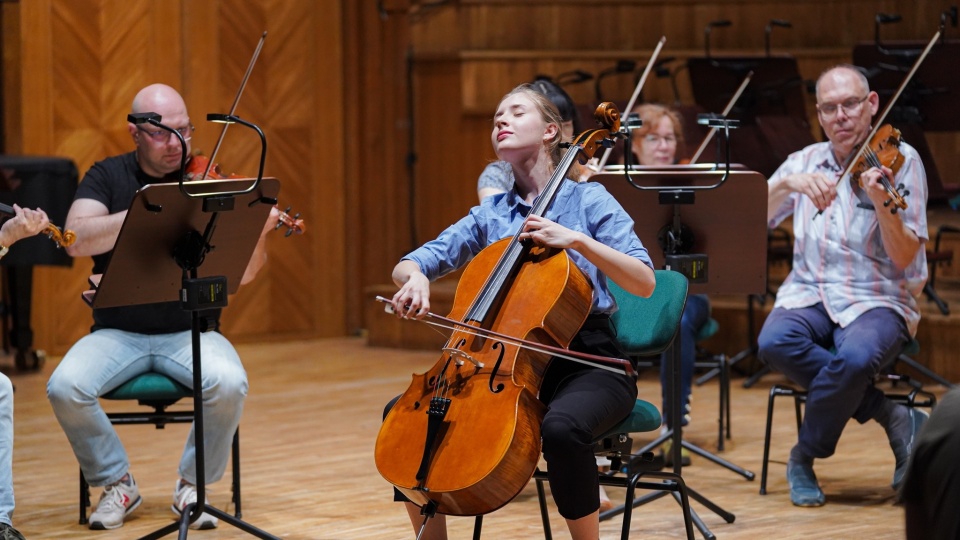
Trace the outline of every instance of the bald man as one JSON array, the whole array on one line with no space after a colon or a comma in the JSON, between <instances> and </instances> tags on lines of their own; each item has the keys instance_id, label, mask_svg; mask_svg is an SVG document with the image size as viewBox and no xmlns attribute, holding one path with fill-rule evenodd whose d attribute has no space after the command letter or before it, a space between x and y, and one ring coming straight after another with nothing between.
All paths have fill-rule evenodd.
<instances>
[{"instance_id":1,"label":"bald man","mask_svg":"<svg viewBox=\"0 0 960 540\"><path fill-rule=\"evenodd\" d=\"M191 313L180 308L178 301L93 310L94 322L91 332L71 348L51 376L47 388L48 397L89 485L105 487L98 505L89 520L91 530L117 529L142 500L123 446L97 399L139 373L159 372L192 389ZM92 256L94 273L104 272L135 192L149 183L178 182L182 148L176 135L151 125L127 125L135 151L98 161L83 177L67 217L66 227L76 232L77 241L66 250L74 257ZM218 332L219 309L202 313L212 330L201 335L201 355L203 359L203 401L206 483L217 482L223 475L248 388L245 371L237 353L228 340ZM133 100L132 113L154 112L160 115L164 124L178 131L187 141L188 154L193 128L184 101L177 91L161 83L144 87ZM196 502L196 460L192 429L181 456L171 509L179 516L190 503ZM262 235L241 283L251 281L265 260L264 236ZM217 519L205 513L190 527L208 530L217 526ZM275 213L264 227L264 235L275 221Z\"/></svg>"}]
</instances>

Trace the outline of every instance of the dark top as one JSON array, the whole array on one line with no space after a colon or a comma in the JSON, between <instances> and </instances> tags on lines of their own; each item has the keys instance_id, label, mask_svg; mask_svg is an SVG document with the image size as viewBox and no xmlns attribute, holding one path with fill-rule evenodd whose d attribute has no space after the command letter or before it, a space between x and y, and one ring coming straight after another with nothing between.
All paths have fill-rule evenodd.
<instances>
[{"instance_id":1,"label":"dark top","mask_svg":"<svg viewBox=\"0 0 960 540\"><path fill-rule=\"evenodd\" d=\"M92 199L100 202L106 206L110 214L128 210L137 191L149 183L178 182L177 172L162 178L151 177L139 168L134 151L97 162L86 174L77 189L75 199ZM191 328L191 313L182 309L177 301L160 303L93 309L94 322L91 331L110 328L145 334L159 334L183 331ZM93 256L93 274L99 274L106 271L112 251ZM209 329L217 329L219 322L220 309L200 312Z\"/></svg>"}]
</instances>

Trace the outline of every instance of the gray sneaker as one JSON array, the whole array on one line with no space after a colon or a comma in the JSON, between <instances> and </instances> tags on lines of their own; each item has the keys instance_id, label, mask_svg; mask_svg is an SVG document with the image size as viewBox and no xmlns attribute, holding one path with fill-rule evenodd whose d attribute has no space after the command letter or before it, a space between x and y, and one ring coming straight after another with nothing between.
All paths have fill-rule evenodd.
<instances>
[{"instance_id":1,"label":"gray sneaker","mask_svg":"<svg viewBox=\"0 0 960 540\"><path fill-rule=\"evenodd\" d=\"M132 475L130 474L127 482L122 482L106 487L101 495L97 508L91 515L89 521L89 528L95 530L104 530L120 528L123 524L124 518L140 505L142 501L138 488Z\"/></svg>"},{"instance_id":2,"label":"gray sneaker","mask_svg":"<svg viewBox=\"0 0 960 540\"><path fill-rule=\"evenodd\" d=\"M0 523L0 540L25 540L24 536L11 525L4 523Z\"/></svg>"},{"instance_id":3,"label":"gray sneaker","mask_svg":"<svg viewBox=\"0 0 960 540\"><path fill-rule=\"evenodd\" d=\"M175 486L173 501L171 509L179 518L182 515L188 505L197 502L197 494L196 487L190 484L178 480ZM218 523L218 519L204 511L197 520L190 524L189 528L203 530L216 528Z\"/></svg>"}]
</instances>

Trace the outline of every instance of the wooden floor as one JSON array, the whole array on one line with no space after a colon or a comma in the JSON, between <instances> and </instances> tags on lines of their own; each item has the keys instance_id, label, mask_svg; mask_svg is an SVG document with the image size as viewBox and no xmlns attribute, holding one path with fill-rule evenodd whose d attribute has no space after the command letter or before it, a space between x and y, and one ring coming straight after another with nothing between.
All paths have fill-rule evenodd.
<instances>
[{"instance_id":1,"label":"wooden floor","mask_svg":"<svg viewBox=\"0 0 960 540\"><path fill-rule=\"evenodd\" d=\"M407 387L411 372L424 370L436 360L436 353L367 347L361 337L332 340L239 346L239 350L249 372L250 391L241 425L244 521L285 539L389 539L414 537L402 509L391 501L390 486L378 474L373 463L373 449L384 402ZM889 486L894 461L883 431L877 424L848 425L835 456L815 466L827 497L827 505L817 509L798 509L789 504L783 462L796 437L788 401L779 401L768 496L758 495L767 391L778 378L769 375L751 389L742 389L737 379L733 388L733 433L723 457L758 474L753 482L699 458L683 472L687 483L737 517L731 525L697 503L693 506L720 539L791 538L903 538L903 511L892 503L894 494ZM140 425L118 428L132 458L132 467L145 501L120 530L99 532L77 525L77 464L45 398L45 382L59 359L51 357L38 373L10 373L16 387L14 474L17 507L13 522L31 540L75 538L134 539L171 523L170 505L177 464L188 427L173 425L162 431ZM507 506L485 518L484 538L511 539L543 538L532 484ZM679 507L667 497L638 509L633 520L633 538L684 538ZM717 385L715 381L694 390L693 422L686 432L687 439L710 450L716 446ZM253 538L223 523L214 531L191 531L190 538L218 539ZM227 481L212 485L211 505L232 511ZM659 382L653 372L642 376L640 394L658 404ZM451 538L471 538L472 518L450 518ZM619 538L620 519L602 523L602 538ZM554 509L553 517L555 538L569 537Z\"/></svg>"}]
</instances>

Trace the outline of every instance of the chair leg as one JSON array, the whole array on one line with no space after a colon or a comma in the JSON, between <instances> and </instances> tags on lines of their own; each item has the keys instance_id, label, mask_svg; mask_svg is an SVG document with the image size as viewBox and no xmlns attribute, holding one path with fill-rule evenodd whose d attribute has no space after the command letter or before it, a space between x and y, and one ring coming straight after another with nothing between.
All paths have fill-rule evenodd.
<instances>
[{"instance_id":1,"label":"chair leg","mask_svg":"<svg viewBox=\"0 0 960 540\"><path fill-rule=\"evenodd\" d=\"M541 516L544 532L544 536L545 540L552 540L552 533L548 511L544 486L544 480L541 478L535 478Z\"/></svg>"},{"instance_id":2,"label":"chair leg","mask_svg":"<svg viewBox=\"0 0 960 540\"><path fill-rule=\"evenodd\" d=\"M239 432L238 426L233 439L232 450L232 498L235 508L235 515L238 519L242 518L241 497L240 453Z\"/></svg>"},{"instance_id":3,"label":"chair leg","mask_svg":"<svg viewBox=\"0 0 960 540\"><path fill-rule=\"evenodd\" d=\"M90 492L89 487L81 470L79 474L79 484L80 488L79 497L79 525L88 525L87 510L90 506Z\"/></svg>"},{"instance_id":4,"label":"chair leg","mask_svg":"<svg viewBox=\"0 0 960 540\"><path fill-rule=\"evenodd\" d=\"M771 387L768 399L767 415L765 431L763 457L762 464L760 489L759 492L762 496L766 494L766 487L768 471L769 455L771 440L772 424L774 408L774 400L778 388L776 385Z\"/></svg>"},{"instance_id":5,"label":"chair leg","mask_svg":"<svg viewBox=\"0 0 960 540\"><path fill-rule=\"evenodd\" d=\"M654 471L640 471L628 479L623 513L623 520L621 540L628 540L632 517L632 509L640 503L635 503L635 489L644 480L643 476L648 476L674 482L677 488L659 492L663 494L671 492L681 505L685 529L688 540L694 540L693 524L695 520L689 503L688 490L681 475L670 472ZM650 489L656 489L661 486L648 484L643 487Z\"/></svg>"}]
</instances>

